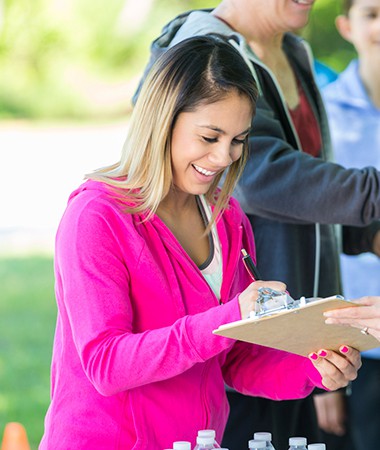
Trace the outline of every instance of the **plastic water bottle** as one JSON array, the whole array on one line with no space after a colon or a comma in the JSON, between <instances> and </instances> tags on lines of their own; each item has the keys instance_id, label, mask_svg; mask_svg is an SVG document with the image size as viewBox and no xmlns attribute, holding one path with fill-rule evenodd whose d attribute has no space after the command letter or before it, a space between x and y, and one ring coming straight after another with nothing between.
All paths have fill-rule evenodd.
<instances>
[{"instance_id":1,"label":"plastic water bottle","mask_svg":"<svg viewBox=\"0 0 380 450\"><path fill-rule=\"evenodd\" d=\"M173 450L191 450L191 443L187 441L175 441L177 442L173 442Z\"/></svg>"},{"instance_id":2,"label":"plastic water bottle","mask_svg":"<svg viewBox=\"0 0 380 450\"><path fill-rule=\"evenodd\" d=\"M210 450L216 448L215 445L215 440L214 436L209 435L209 436L198 435L196 439L196 445L193 450Z\"/></svg>"},{"instance_id":3,"label":"plastic water bottle","mask_svg":"<svg viewBox=\"0 0 380 450\"><path fill-rule=\"evenodd\" d=\"M307 450L326 450L326 444L322 443L316 443L312 444L309 444L307 448L309 449Z\"/></svg>"},{"instance_id":4,"label":"plastic water bottle","mask_svg":"<svg viewBox=\"0 0 380 450\"><path fill-rule=\"evenodd\" d=\"M220 448L220 446L218 442L216 440L216 434L215 430L211 429L205 429L203 430L199 430L198 432L198 436L196 437L209 437L213 439L213 448Z\"/></svg>"},{"instance_id":5,"label":"plastic water bottle","mask_svg":"<svg viewBox=\"0 0 380 450\"><path fill-rule=\"evenodd\" d=\"M256 450L265 449L266 447L266 442L263 440L257 440L253 439L255 440L250 440L248 443L248 448L251 450Z\"/></svg>"},{"instance_id":6,"label":"plastic water bottle","mask_svg":"<svg viewBox=\"0 0 380 450\"><path fill-rule=\"evenodd\" d=\"M307 450L306 443L307 445L307 439L304 437L293 437L289 438L289 450Z\"/></svg>"},{"instance_id":7,"label":"plastic water bottle","mask_svg":"<svg viewBox=\"0 0 380 450\"><path fill-rule=\"evenodd\" d=\"M272 443L272 434L269 432L255 432L253 438L254 440L265 441L266 443L266 447L264 447L268 450L275 450L275 449Z\"/></svg>"}]
</instances>

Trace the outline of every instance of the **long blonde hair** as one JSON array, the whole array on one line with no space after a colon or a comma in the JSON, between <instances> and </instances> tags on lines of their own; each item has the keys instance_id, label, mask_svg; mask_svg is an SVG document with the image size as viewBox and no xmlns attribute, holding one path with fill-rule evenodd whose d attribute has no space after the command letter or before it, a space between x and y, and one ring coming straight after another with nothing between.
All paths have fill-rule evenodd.
<instances>
[{"instance_id":1,"label":"long blonde hair","mask_svg":"<svg viewBox=\"0 0 380 450\"><path fill-rule=\"evenodd\" d=\"M249 69L239 52L224 38L218 35L209 35L189 38L174 46L162 55L152 67L143 85L131 117L127 138L124 144L120 161L110 166L96 170L85 178L102 181L118 189L118 197L122 196L126 203L125 212L135 213L146 212L148 218L156 211L160 203L168 193L172 184L171 145L172 131L179 113L193 111L203 104L209 104L219 101L232 91L237 92L250 100L254 111L257 98L257 87ZM245 165L248 151L247 141L240 159L231 164L220 192L216 189L222 174L214 180L206 196L215 207L213 219L219 215L225 208Z\"/></svg>"}]
</instances>

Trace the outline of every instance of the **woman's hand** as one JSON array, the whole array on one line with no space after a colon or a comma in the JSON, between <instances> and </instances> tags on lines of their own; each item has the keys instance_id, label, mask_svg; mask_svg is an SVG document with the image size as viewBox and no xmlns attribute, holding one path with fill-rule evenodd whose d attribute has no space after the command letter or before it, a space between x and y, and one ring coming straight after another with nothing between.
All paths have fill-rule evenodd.
<instances>
[{"instance_id":1,"label":"woman's hand","mask_svg":"<svg viewBox=\"0 0 380 450\"><path fill-rule=\"evenodd\" d=\"M353 302L364 306L359 307L351 307L333 310L325 312L324 315L327 319L325 320L326 324L336 324L349 326L361 329L366 333L370 334L380 341L380 296L368 296L353 301Z\"/></svg>"},{"instance_id":2,"label":"woman's hand","mask_svg":"<svg viewBox=\"0 0 380 450\"><path fill-rule=\"evenodd\" d=\"M277 291L286 291L286 286L284 283L276 281L255 281L248 286L239 296L239 302L241 317L243 319L249 317L250 313L255 310L255 304L259 296L258 289L263 287L270 288Z\"/></svg>"},{"instance_id":3,"label":"woman's hand","mask_svg":"<svg viewBox=\"0 0 380 450\"><path fill-rule=\"evenodd\" d=\"M361 361L360 352L343 344L338 352L322 349L315 353L314 352L308 355L313 364L322 377L322 383L328 390L335 390L347 386L348 383L356 379L358 370L361 366Z\"/></svg>"},{"instance_id":4,"label":"woman's hand","mask_svg":"<svg viewBox=\"0 0 380 450\"><path fill-rule=\"evenodd\" d=\"M327 392L313 395L314 404L316 410L319 428L320 428L327 433L339 436L345 435L346 431L347 412L346 397L344 393L340 390L333 392Z\"/></svg>"}]
</instances>

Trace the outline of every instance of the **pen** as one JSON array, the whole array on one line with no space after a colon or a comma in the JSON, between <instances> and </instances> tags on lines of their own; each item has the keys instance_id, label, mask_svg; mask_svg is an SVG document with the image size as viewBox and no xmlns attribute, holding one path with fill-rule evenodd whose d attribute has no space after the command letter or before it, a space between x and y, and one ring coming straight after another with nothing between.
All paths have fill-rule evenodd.
<instances>
[{"instance_id":1,"label":"pen","mask_svg":"<svg viewBox=\"0 0 380 450\"><path fill-rule=\"evenodd\" d=\"M245 249L242 249L241 252L243 256L242 260L247 271L253 280L256 281L261 280L261 277L256 266L255 265L250 255L247 253Z\"/></svg>"}]
</instances>

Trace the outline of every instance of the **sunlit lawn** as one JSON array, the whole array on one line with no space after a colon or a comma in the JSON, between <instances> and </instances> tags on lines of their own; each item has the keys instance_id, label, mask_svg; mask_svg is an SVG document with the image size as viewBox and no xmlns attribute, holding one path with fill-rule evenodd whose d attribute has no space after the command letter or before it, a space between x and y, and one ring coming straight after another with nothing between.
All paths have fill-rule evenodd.
<instances>
[{"instance_id":1,"label":"sunlit lawn","mask_svg":"<svg viewBox=\"0 0 380 450\"><path fill-rule=\"evenodd\" d=\"M53 262L51 257L27 257L25 258L0 258L0 428L0 442L5 424L12 421L21 422L26 428L31 448L36 449L43 433L43 420L49 400L49 376L52 342L55 324L56 310L54 295Z\"/></svg>"}]
</instances>

